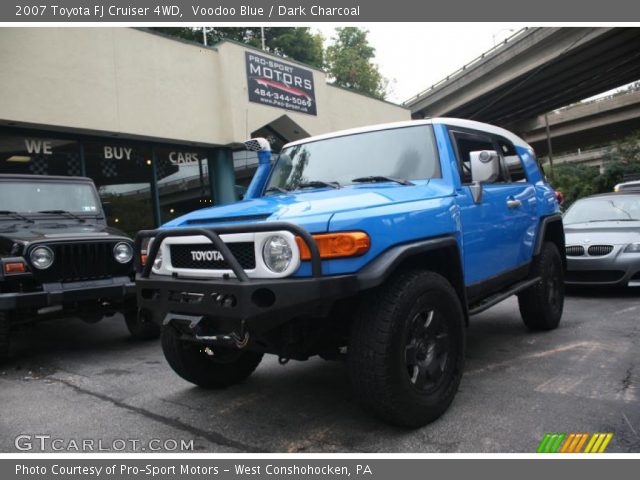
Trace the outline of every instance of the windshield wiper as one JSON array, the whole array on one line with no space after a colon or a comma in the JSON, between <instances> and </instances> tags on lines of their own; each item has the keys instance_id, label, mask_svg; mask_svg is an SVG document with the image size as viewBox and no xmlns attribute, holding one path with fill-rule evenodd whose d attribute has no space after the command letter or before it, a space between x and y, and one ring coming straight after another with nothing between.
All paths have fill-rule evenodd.
<instances>
[{"instance_id":1,"label":"windshield wiper","mask_svg":"<svg viewBox=\"0 0 640 480\"><path fill-rule=\"evenodd\" d=\"M30 223L34 223L34 220L33 220L14 211L2 210L0 210L0 215L9 215L16 219L22 220Z\"/></svg>"},{"instance_id":2,"label":"windshield wiper","mask_svg":"<svg viewBox=\"0 0 640 480\"><path fill-rule=\"evenodd\" d=\"M83 218L68 211L64 210L41 210L43 211L39 211L36 213L53 214L57 214L66 215L70 218L76 219L77 220L83 223L87 220Z\"/></svg>"},{"instance_id":3,"label":"windshield wiper","mask_svg":"<svg viewBox=\"0 0 640 480\"><path fill-rule=\"evenodd\" d=\"M335 181L328 182L319 180L315 180L313 181L303 182L297 185L297 189L304 188L319 188L326 187L336 189L340 189L340 184Z\"/></svg>"},{"instance_id":4,"label":"windshield wiper","mask_svg":"<svg viewBox=\"0 0 640 480\"><path fill-rule=\"evenodd\" d=\"M405 179L401 179L393 177L377 175L375 176L369 176L356 178L351 180L352 182L357 183L373 183L392 182L407 186L415 185L413 183Z\"/></svg>"},{"instance_id":5,"label":"windshield wiper","mask_svg":"<svg viewBox=\"0 0 640 480\"><path fill-rule=\"evenodd\" d=\"M272 187L267 188L264 193L270 193L274 192L285 193L289 193L289 191L284 188L276 186L272 186Z\"/></svg>"}]
</instances>

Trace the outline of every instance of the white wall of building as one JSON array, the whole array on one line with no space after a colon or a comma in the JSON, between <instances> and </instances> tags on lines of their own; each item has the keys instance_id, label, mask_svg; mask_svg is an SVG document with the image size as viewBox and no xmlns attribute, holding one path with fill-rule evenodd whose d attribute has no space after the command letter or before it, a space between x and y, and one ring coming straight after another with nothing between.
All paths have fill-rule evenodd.
<instances>
[{"instance_id":1,"label":"white wall of building","mask_svg":"<svg viewBox=\"0 0 640 480\"><path fill-rule=\"evenodd\" d=\"M229 42L208 48L136 29L124 28L4 28L0 30L0 124L80 131L91 133L204 145L227 145L243 141L255 130L285 115L311 135L370 124L410 119L410 112L404 108L328 85L323 71L313 69L318 115L313 116L249 102L248 97L244 54L246 47Z\"/></svg>"}]
</instances>

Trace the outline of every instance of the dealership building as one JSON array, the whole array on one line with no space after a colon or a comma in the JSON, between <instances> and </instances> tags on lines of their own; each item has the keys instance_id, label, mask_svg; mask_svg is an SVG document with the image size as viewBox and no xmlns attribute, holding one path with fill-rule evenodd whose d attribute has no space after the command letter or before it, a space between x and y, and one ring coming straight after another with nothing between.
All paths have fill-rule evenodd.
<instances>
[{"instance_id":1,"label":"dealership building","mask_svg":"<svg viewBox=\"0 0 640 480\"><path fill-rule=\"evenodd\" d=\"M257 165L256 156L239 150L244 140L258 136L267 138L276 153L285 143L313 135L364 125L410 119L410 110L328 84L324 71L226 40L210 48L141 29L123 28L2 28L0 36L0 173L23 173L39 175L84 175L93 179L104 202L110 204L109 223L131 233L144 228L152 228L190 210L235 200L239 186L247 185Z\"/></svg>"}]
</instances>

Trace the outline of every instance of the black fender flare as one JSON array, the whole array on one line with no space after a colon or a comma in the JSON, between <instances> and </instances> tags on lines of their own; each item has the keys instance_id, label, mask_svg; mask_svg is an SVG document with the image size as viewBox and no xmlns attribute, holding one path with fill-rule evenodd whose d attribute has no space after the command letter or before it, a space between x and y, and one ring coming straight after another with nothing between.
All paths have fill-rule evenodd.
<instances>
[{"instance_id":1,"label":"black fender flare","mask_svg":"<svg viewBox=\"0 0 640 480\"><path fill-rule=\"evenodd\" d=\"M419 256L430 252L447 250L454 253L454 263L449 267L454 269L451 274L446 276L459 296L465 316L468 323L468 305L464 281L463 260L458 242L452 234L436 237L393 246L385 251L365 266L357 274L359 290L367 290L381 285L397 270L404 261L412 257Z\"/></svg>"},{"instance_id":2,"label":"black fender flare","mask_svg":"<svg viewBox=\"0 0 640 480\"><path fill-rule=\"evenodd\" d=\"M534 257L535 256L539 255L546 237L547 237L546 233L552 229L556 229L556 236L559 230L559 238L561 253L565 267L566 269L565 243L564 228L563 226L562 215L558 213L543 217L540 220L533 252Z\"/></svg>"}]
</instances>

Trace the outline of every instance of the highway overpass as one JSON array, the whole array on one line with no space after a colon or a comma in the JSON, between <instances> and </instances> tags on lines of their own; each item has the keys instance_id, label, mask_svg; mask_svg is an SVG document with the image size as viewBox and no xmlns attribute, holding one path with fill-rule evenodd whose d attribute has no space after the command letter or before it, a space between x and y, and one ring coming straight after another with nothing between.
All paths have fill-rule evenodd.
<instances>
[{"instance_id":1,"label":"highway overpass","mask_svg":"<svg viewBox=\"0 0 640 480\"><path fill-rule=\"evenodd\" d=\"M552 27L522 29L497 46L437 83L404 103L416 118L439 116L452 116L472 119L507 126L559 108L611 89L627 84L640 78L640 28Z\"/></svg>"},{"instance_id":2,"label":"highway overpass","mask_svg":"<svg viewBox=\"0 0 640 480\"><path fill-rule=\"evenodd\" d=\"M566 152L562 154L553 156L553 162L554 166L565 164L576 164L584 166L598 168L602 173L604 170L604 166L608 159L611 153L611 147L601 147L587 150L579 150L571 152ZM549 167L549 160L547 156L538 157L545 168L545 172Z\"/></svg>"},{"instance_id":3,"label":"highway overpass","mask_svg":"<svg viewBox=\"0 0 640 480\"><path fill-rule=\"evenodd\" d=\"M557 154L565 152L572 152L609 144L613 141L619 140L640 129L640 91L634 91L575 105L551 112L547 116L554 160ZM519 122L506 127L518 133L533 146L537 153L544 156L548 155L545 115L540 115L528 120Z\"/></svg>"}]
</instances>

